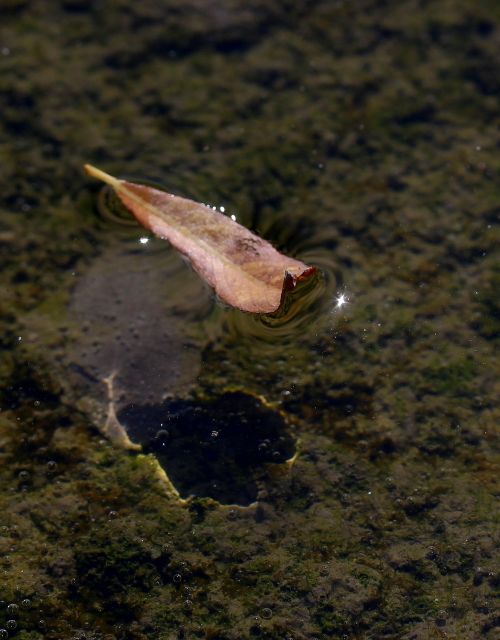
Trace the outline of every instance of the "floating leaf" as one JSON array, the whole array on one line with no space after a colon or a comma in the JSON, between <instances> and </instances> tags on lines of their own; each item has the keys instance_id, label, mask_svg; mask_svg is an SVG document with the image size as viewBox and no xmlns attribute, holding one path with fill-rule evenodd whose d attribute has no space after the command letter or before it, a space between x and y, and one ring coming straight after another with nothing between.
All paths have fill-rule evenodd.
<instances>
[{"instance_id":1,"label":"floating leaf","mask_svg":"<svg viewBox=\"0 0 500 640\"><path fill-rule=\"evenodd\" d=\"M270 244L233 220L208 206L143 185L133 183L115 178L90 165L84 165L88 174L110 185L123 203L142 225L161 238L169 241L174 247L188 258L197 272L216 292L222 301L244 311L256 313L274 313L281 307L286 293L296 288L297 284L308 279L316 272L315 268L280 253Z\"/></svg>"}]
</instances>

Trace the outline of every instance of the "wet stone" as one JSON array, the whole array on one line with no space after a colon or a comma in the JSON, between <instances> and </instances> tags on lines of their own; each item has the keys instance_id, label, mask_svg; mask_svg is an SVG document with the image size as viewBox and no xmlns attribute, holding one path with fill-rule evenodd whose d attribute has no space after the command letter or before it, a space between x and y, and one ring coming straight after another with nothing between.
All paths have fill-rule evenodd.
<instances>
[{"instance_id":1,"label":"wet stone","mask_svg":"<svg viewBox=\"0 0 500 640\"><path fill-rule=\"evenodd\" d=\"M281 413L273 410L258 398L241 391L228 392L203 403L192 400L169 400L157 405L130 405L119 412L117 416L132 441L142 445L144 452L154 454L183 499L191 496L210 497L224 504L248 505L257 499L257 479L264 471L267 463L282 463L294 456L295 446L286 421Z\"/></svg>"},{"instance_id":2,"label":"wet stone","mask_svg":"<svg viewBox=\"0 0 500 640\"><path fill-rule=\"evenodd\" d=\"M117 407L130 403L159 402L167 395L183 390L195 381L199 370L201 344L187 335L193 316L203 316L211 307L210 293L204 288L200 281L165 244L159 250L141 249L135 239L124 246L109 248L100 256L78 277L72 292L69 313L71 321L79 327L65 356L69 363L71 383L104 402L105 387L102 383L105 378L114 375L115 403Z\"/></svg>"}]
</instances>

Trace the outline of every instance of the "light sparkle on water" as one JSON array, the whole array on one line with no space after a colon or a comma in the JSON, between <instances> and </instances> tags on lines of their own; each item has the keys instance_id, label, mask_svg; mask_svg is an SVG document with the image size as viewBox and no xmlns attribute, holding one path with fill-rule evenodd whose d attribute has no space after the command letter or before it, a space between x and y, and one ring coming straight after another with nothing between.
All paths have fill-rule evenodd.
<instances>
[{"instance_id":1,"label":"light sparkle on water","mask_svg":"<svg viewBox=\"0 0 500 640\"><path fill-rule=\"evenodd\" d=\"M138 242L144 245L148 243L149 242L149 238L147 237L140 237Z\"/></svg>"},{"instance_id":2,"label":"light sparkle on water","mask_svg":"<svg viewBox=\"0 0 500 640\"><path fill-rule=\"evenodd\" d=\"M341 293L336 297L335 301L336 303L335 307L336 309L340 309L346 304L350 301L346 294L342 293Z\"/></svg>"}]
</instances>

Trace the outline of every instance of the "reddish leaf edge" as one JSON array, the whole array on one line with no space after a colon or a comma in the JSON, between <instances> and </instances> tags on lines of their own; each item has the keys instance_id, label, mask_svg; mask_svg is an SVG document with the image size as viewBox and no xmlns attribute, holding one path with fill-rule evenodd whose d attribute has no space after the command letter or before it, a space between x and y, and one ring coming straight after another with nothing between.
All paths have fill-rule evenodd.
<instances>
[{"instance_id":1,"label":"reddish leaf edge","mask_svg":"<svg viewBox=\"0 0 500 640\"><path fill-rule=\"evenodd\" d=\"M296 276L285 270L283 279L283 283L280 302L276 309L266 312L253 312L237 308L240 312L256 315L276 317L280 316L284 309L290 294L294 292L300 284L304 283L314 276L318 274L318 269L312 265ZM86 163L83 166L86 175L102 181L114 190L122 183L128 182L105 172L90 164ZM133 218L135 218L135 214L125 206Z\"/></svg>"},{"instance_id":2,"label":"reddish leaf edge","mask_svg":"<svg viewBox=\"0 0 500 640\"><path fill-rule=\"evenodd\" d=\"M310 290L308 286L312 279L316 277L316 282L320 273L316 267L311 266L295 277L291 272L285 271L284 279L280 303L276 310L265 313L257 314L259 315L274 318L280 318L283 320L287 317L292 306L295 306L295 302L303 297L303 292ZM298 299L296 294L298 294Z\"/></svg>"}]
</instances>

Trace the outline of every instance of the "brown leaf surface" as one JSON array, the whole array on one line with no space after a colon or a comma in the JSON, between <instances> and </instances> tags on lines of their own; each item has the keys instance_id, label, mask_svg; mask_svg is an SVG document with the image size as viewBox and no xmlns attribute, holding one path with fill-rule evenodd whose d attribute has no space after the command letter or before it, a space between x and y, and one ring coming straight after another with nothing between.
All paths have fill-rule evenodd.
<instances>
[{"instance_id":1,"label":"brown leaf surface","mask_svg":"<svg viewBox=\"0 0 500 640\"><path fill-rule=\"evenodd\" d=\"M142 225L161 238L167 240L180 252L188 258L199 275L213 287L222 301L241 310L254 313L272 313L277 311L283 302L285 293L294 289L296 285L312 276L317 270L278 252L273 246L230 218L205 205L146 186L117 179L90 165L84 165L88 174L109 184L123 203Z\"/></svg>"}]
</instances>

